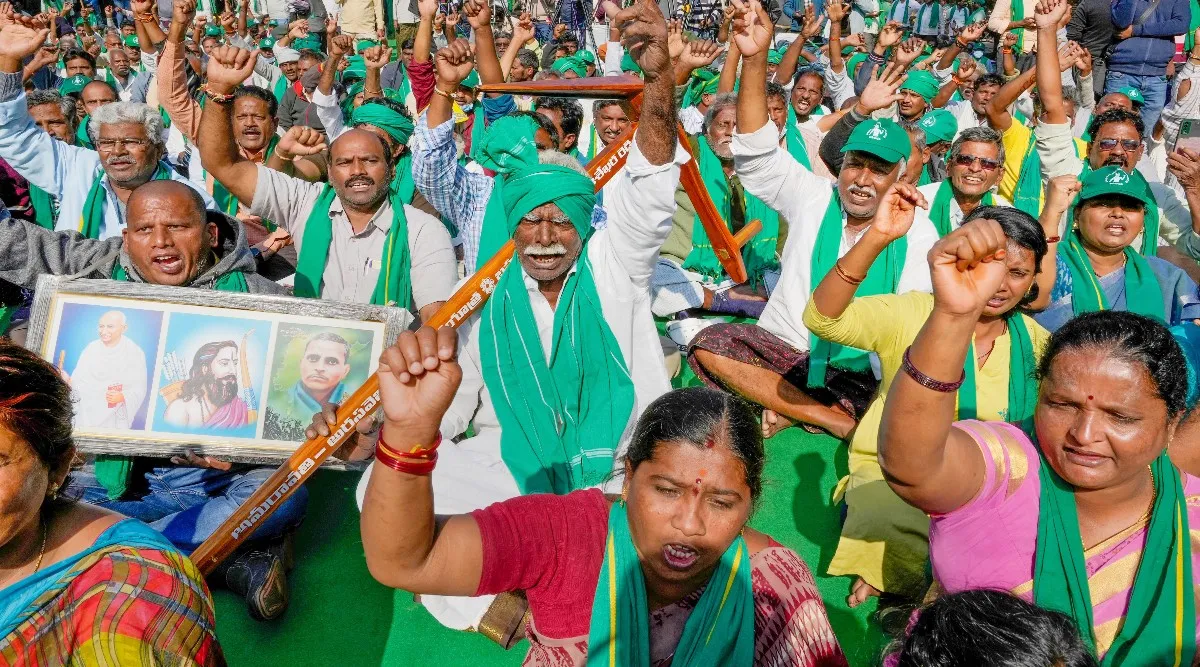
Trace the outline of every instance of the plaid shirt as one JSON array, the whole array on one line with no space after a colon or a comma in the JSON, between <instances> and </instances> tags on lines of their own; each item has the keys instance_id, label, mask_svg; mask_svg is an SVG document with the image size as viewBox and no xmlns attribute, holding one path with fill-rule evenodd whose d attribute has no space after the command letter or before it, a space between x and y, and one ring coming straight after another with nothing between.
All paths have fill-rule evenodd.
<instances>
[{"instance_id":1,"label":"plaid shirt","mask_svg":"<svg viewBox=\"0 0 1200 667\"><path fill-rule=\"evenodd\" d=\"M721 0L683 0L676 8L674 18L682 20L685 30L694 34L703 39L714 39L720 26L723 15L723 9Z\"/></svg>"}]
</instances>

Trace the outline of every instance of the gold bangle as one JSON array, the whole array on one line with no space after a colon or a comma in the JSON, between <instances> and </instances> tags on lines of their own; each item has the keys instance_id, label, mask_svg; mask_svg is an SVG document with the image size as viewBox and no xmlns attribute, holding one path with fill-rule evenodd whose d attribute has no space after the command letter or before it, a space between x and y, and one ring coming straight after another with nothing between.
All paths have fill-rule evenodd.
<instances>
[{"instance_id":1,"label":"gold bangle","mask_svg":"<svg viewBox=\"0 0 1200 667\"><path fill-rule=\"evenodd\" d=\"M451 93L446 92L435 85L434 89L434 93L443 97L453 102L455 101Z\"/></svg>"},{"instance_id":2,"label":"gold bangle","mask_svg":"<svg viewBox=\"0 0 1200 667\"><path fill-rule=\"evenodd\" d=\"M861 278L852 276L845 271L842 267L839 259L835 264L834 269L839 278L840 278L847 283L853 285L860 285L865 280L865 276Z\"/></svg>"}]
</instances>

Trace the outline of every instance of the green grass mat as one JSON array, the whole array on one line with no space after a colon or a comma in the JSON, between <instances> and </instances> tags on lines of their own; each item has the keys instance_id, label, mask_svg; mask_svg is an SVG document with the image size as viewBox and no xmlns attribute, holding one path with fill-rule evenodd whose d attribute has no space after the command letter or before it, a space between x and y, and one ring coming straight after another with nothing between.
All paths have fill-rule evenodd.
<instances>
[{"instance_id":1,"label":"green grass mat","mask_svg":"<svg viewBox=\"0 0 1200 667\"><path fill-rule=\"evenodd\" d=\"M230 664L235 667L267 665L314 666L432 665L440 667L518 666L524 656L525 643L507 652L479 635L446 630L407 595L396 595L372 580L365 567L353 494L358 474L321 471L308 484L311 492L308 517L296 536L297 565L292 574L292 604L285 616L275 623L258 623L249 618L242 601L227 591L215 590L218 634ZM851 579L822 576L835 548L840 527L840 511L829 503L830 492L846 470L845 448L831 437L811 435L793 427L769 441L763 498L752 524L798 552L813 570L835 632L854 666L877 665L884 640L876 625L867 621L875 606L873 601L853 611L844 605Z\"/></svg>"}]
</instances>

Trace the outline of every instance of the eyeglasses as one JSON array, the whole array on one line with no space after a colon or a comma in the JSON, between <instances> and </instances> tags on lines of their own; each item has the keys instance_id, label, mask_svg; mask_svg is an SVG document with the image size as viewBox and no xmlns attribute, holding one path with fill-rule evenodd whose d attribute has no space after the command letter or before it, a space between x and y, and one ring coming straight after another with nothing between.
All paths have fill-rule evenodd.
<instances>
[{"instance_id":1,"label":"eyeglasses","mask_svg":"<svg viewBox=\"0 0 1200 667\"><path fill-rule=\"evenodd\" d=\"M95 143L98 150L109 151L113 150L119 145L132 149L142 148L150 144L149 140L141 139L98 139Z\"/></svg>"},{"instance_id":2,"label":"eyeglasses","mask_svg":"<svg viewBox=\"0 0 1200 667\"><path fill-rule=\"evenodd\" d=\"M977 162L984 171L994 171L1000 167L1000 162L992 159L964 154L960 154L955 157L954 162L959 166L966 167L970 167Z\"/></svg>"},{"instance_id":3,"label":"eyeglasses","mask_svg":"<svg viewBox=\"0 0 1200 667\"><path fill-rule=\"evenodd\" d=\"M1140 147L1142 143L1140 139L1123 139L1119 140L1110 138L1111 139L1102 139L1097 142L1101 150L1112 150L1116 148L1119 142L1125 151L1133 151Z\"/></svg>"}]
</instances>

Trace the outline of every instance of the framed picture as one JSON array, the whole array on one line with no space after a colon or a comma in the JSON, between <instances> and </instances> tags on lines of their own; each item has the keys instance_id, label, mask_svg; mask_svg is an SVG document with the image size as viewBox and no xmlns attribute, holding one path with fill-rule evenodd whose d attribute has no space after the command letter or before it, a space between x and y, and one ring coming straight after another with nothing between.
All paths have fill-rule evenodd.
<instances>
[{"instance_id":1,"label":"framed picture","mask_svg":"<svg viewBox=\"0 0 1200 667\"><path fill-rule=\"evenodd\" d=\"M188 450L234 461L271 464L287 458L304 439L304 431L323 402L343 402L375 372L380 352L414 320L408 311L396 308L267 295L235 293L102 280L75 280L45 275L38 280L26 346L55 365L71 385L75 399L75 440L83 453L168 457Z\"/></svg>"}]
</instances>

